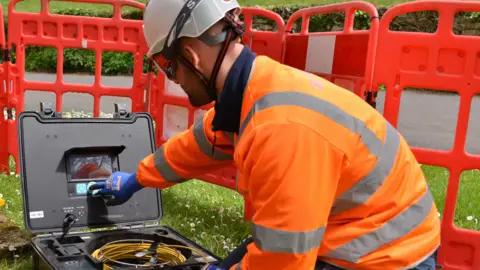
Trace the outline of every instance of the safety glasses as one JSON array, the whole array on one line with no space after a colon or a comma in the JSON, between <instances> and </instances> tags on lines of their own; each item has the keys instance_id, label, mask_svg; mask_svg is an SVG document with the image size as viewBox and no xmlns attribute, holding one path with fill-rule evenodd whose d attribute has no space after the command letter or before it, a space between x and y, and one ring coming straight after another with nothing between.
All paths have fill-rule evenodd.
<instances>
[{"instance_id":1,"label":"safety glasses","mask_svg":"<svg viewBox=\"0 0 480 270\"><path fill-rule=\"evenodd\" d=\"M162 53L158 53L152 56L152 58L153 62L157 68L166 75L168 79L172 80L175 78L176 74L177 65L176 64L175 58L172 60L167 59Z\"/></svg>"}]
</instances>

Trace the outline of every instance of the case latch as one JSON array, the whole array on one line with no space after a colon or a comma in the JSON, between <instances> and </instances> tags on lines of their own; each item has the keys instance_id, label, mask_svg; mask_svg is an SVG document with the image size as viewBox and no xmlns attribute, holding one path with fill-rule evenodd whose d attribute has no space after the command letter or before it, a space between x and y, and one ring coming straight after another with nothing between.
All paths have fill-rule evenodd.
<instances>
[{"instance_id":1,"label":"case latch","mask_svg":"<svg viewBox=\"0 0 480 270\"><path fill-rule=\"evenodd\" d=\"M126 104L122 104L114 103L114 113L113 117L119 119L129 118L131 117L131 113L127 111L127 106Z\"/></svg>"},{"instance_id":2,"label":"case latch","mask_svg":"<svg viewBox=\"0 0 480 270\"><path fill-rule=\"evenodd\" d=\"M53 110L53 106L52 103L48 102L40 102L40 112L42 117L45 118L54 118L58 117L59 118L61 117L61 113L58 113Z\"/></svg>"}]
</instances>

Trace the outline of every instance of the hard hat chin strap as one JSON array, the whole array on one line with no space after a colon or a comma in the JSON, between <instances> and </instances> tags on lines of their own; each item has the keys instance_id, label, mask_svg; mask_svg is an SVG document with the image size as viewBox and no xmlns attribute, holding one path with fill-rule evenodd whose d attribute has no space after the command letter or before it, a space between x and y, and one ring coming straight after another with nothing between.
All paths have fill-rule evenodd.
<instances>
[{"instance_id":1,"label":"hard hat chin strap","mask_svg":"<svg viewBox=\"0 0 480 270\"><path fill-rule=\"evenodd\" d=\"M216 101L217 99L216 82L220 68L226 55L231 42L240 36L241 37L243 36L244 32L243 24L236 22L233 14L227 13L223 20L227 22L227 27L220 33L214 36L207 33L202 34L198 39L209 46L214 46L223 43L223 45L218 55L211 74L210 79L207 78L199 71L184 57L180 54L178 55L181 62L199 76L206 88L207 93L212 101Z\"/></svg>"},{"instance_id":2,"label":"hard hat chin strap","mask_svg":"<svg viewBox=\"0 0 480 270\"><path fill-rule=\"evenodd\" d=\"M244 36L244 27L243 23L237 22L233 10L228 13L221 19L227 23L227 27L220 33L214 36L211 35L206 32L197 38L208 46L213 46L224 43L222 48L220 51L211 74L210 79L207 78L190 63L185 57L178 53L179 45L179 40L178 38L180 33L191 14L193 10L201 0L188 0L185 4L176 19L166 38L162 52L167 59L172 60L176 57L186 66L199 76L206 88L211 101L217 101L217 93L215 85L218 74L230 44L235 38Z\"/></svg>"}]
</instances>

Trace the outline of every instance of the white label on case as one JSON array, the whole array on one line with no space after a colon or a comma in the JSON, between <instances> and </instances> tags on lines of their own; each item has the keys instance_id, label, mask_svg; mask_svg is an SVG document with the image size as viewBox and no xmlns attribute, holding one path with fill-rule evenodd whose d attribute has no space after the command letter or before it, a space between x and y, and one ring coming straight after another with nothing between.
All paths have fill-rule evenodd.
<instances>
[{"instance_id":1,"label":"white label on case","mask_svg":"<svg viewBox=\"0 0 480 270\"><path fill-rule=\"evenodd\" d=\"M30 217L31 219L44 218L44 212L42 211L33 211L29 213L30 215Z\"/></svg>"}]
</instances>

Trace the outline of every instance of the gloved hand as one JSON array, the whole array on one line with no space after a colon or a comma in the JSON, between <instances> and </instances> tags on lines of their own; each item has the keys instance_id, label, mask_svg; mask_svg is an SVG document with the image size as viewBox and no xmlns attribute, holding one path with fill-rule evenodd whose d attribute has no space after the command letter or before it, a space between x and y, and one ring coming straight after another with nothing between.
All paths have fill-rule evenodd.
<instances>
[{"instance_id":1,"label":"gloved hand","mask_svg":"<svg viewBox=\"0 0 480 270\"><path fill-rule=\"evenodd\" d=\"M104 182L91 185L88 189L93 195L107 196L112 197L107 200L106 205L109 206L119 205L124 203L132 197L134 193L144 188L138 182L136 178L136 173L131 174L123 172L115 172Z\"/></svg>"}]
</instances>

